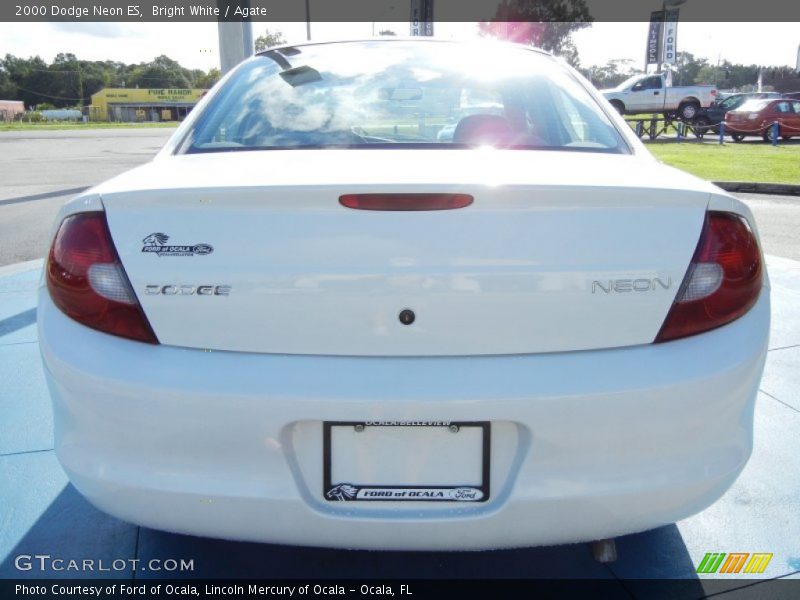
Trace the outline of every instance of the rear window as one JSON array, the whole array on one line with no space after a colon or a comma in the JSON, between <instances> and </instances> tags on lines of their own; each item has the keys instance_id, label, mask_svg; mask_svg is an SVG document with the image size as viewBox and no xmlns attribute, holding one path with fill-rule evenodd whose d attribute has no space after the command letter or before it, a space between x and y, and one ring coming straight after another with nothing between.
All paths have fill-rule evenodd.
<instances>
[{"instance_id":1,"label":"rear window","mask_svg":"<svg viewBox=\"0 0 800 600\"><path fill-rule=\"evenodd\" d=\"M763 110L772 100L756 99L748 100L741 105L738 110L742 112L757 112Z\"/></svg>"},{"instance_id":2,"label":"rear window","mask_svg":"<svg viewBox=\"0 0 800 600\"><path fill-rule=\"evenodd\" d=\"M304 148L459 147L492 146L523 149L551 149L622 153L629 152L619 132L583 86L553 58L532 51L499 45L423 42L377 41L373 42L324 44L279 49L255 57L242 66L203 110L180 147L183 153Z\"/></svg>"}]
</instances>

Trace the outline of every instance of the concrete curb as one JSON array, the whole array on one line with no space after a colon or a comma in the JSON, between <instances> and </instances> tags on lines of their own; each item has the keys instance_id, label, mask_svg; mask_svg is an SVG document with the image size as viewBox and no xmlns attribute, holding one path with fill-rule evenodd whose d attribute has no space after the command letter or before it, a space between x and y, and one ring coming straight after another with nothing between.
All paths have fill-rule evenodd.
<instances>
[{"instance_id":1,"label":"concrete curb","mask_svg":"<svg viewBox=\"0 0 800 600\"><path fill-rule=\"evenodd\" d=\"M44 263L44 259L40 258L8 265L4 266L0 266L0 277L13 275L24 272L42 268Z\"/></svg>"},{"instance_id":2,"label":"concrete curb","mask_svg":"<svg viewBox=\"0 0 800 600\"><path fill-rule=\"evenodd\" d=\"M725 181L721 182L712 182L716 185L726 191L731 192L756 193L767 194L800 196L800 185L772 183L750 182L738 182Z\"/></svg>"}]
</instances>

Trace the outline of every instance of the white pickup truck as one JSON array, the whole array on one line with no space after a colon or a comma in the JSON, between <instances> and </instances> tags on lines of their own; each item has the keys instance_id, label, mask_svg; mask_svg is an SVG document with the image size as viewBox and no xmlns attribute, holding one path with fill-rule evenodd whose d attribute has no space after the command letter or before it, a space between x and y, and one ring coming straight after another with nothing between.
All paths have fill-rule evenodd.
<instances>
[{"instance_id":1,"label":"white pickup truck","mask_svg":"<svg viewBox=\"0 0 800 600\"><path fill-rule=\"evenodd\" d=\"M630 78L615 88L600 91L621 114L653 113L674 114L687 121L693 120L701 107L710 107L716 99L717 89L712 85L674 86L668 87L666 74L657 74L653 75L637 75Z\"/></svg>"}]
</instances>

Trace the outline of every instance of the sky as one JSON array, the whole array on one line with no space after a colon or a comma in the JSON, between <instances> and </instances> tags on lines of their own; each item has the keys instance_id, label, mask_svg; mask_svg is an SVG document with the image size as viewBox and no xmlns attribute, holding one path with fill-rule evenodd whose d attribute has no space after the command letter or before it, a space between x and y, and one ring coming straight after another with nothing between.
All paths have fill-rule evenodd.
<instances>
[{"instance_id":1,"label":"sky","mask_svg":"<svg viewBox=\"0 0 800 600\"><path fill-rule=\"evenodd\" d=\"M219 65L217 23L55 23L4 23L0 25L0 57L8 53L24 57L39 55L48 62L59 52L70 52L85 60L113 60L129 63L146 62L163 53L189 68L208 69ZM678 50L690 52L713 63L726 59L733 63L795 66L800 38L800 23L680 23L678 34ZM648 23L641 22L623 23L594 23L572 35L578 49L582 66L604 65L609 59L626 58L634 60L636 65L643 64ZM311 23L312 40L322 41L346 38L365 38L382 29L390 29L401 35L408 35L409 23ZM253 22L254 36L258 36L267 28L281 31L290 43L306 40L306 24L302 22L281 23ZM477 37L477 23L435 23L434 32L437 37L460 39Z\"/></svg>"}]
</instances>

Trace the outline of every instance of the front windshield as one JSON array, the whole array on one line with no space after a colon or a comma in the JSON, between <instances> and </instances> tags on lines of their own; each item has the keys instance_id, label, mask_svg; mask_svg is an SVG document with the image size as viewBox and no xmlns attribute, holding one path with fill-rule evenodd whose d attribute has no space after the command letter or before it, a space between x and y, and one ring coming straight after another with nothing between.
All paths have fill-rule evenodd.
<instances>
[{"instance_id":1,"label":"front windshield","mask_svg":"<svg viewBox=\"0 0 800 600\"><path fill-rule=\"evenodd\" d=\"M467 147L488 145L524 149L573 149L606 152L629 152L622 138L598 104L568 71L552 58L529 50L493 44L465 44L426 42L376 41L310 45L269 51L245 63L211 100L191 129L180 150L186 153L246 150L341 147Z\"/></svg>"},{"instance_id":2,"label":"front windshield","mask_svg":"<svg viewBox=\"0 0 800 600\"><path fill-rule=\"evenodd\" d=\"M731 110L737 107L742 104L745 100L745 96L730 96L722 101L719 106L727 110Z\"/></svg>"}]
</instances>

